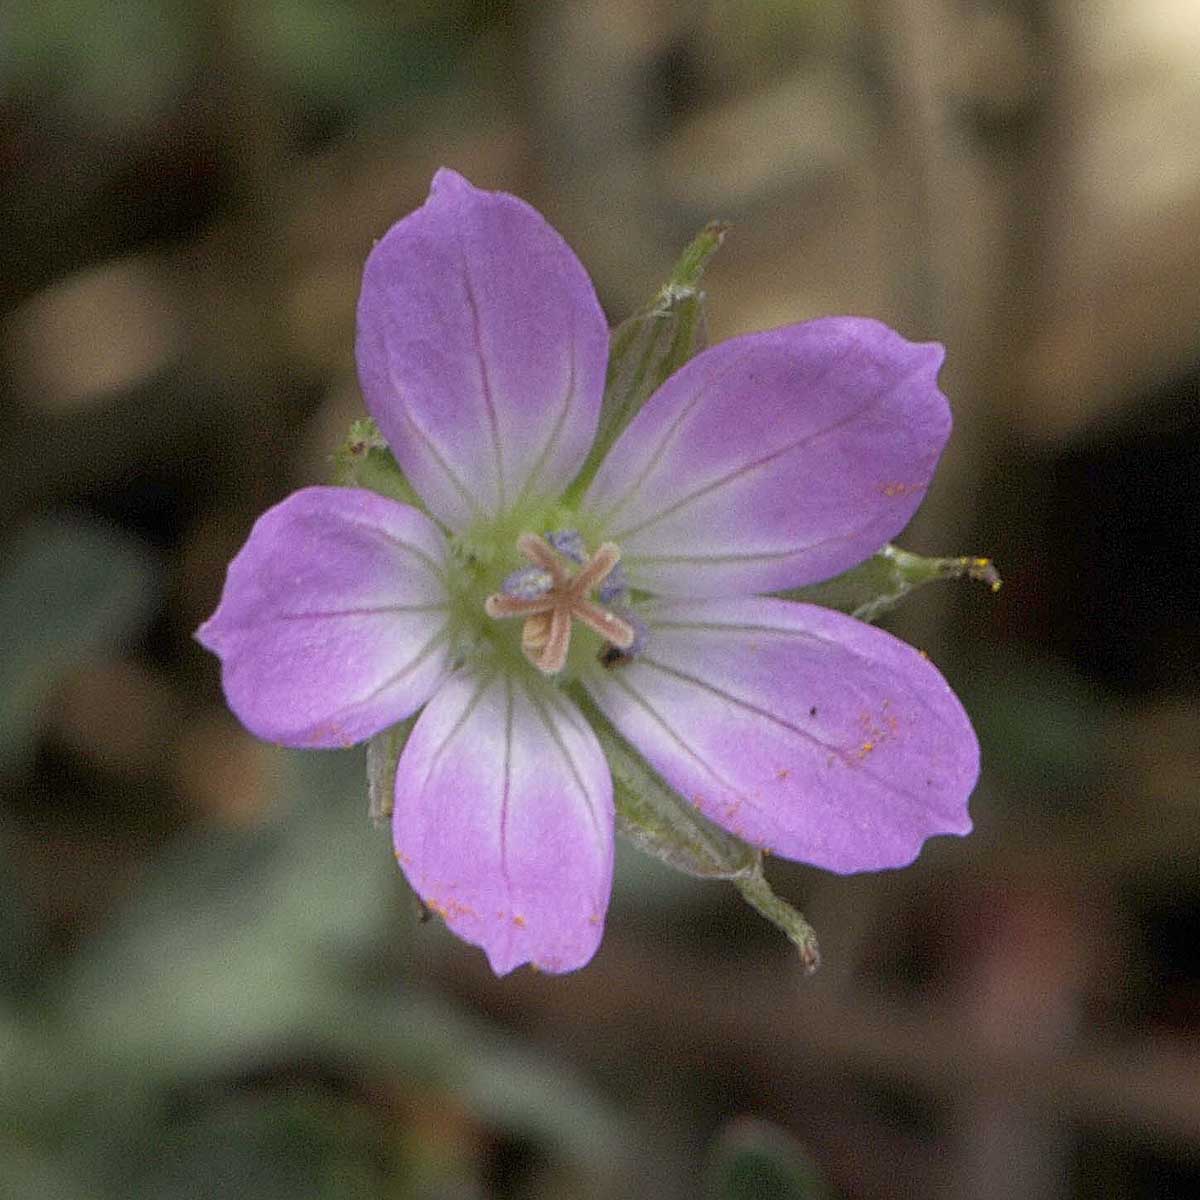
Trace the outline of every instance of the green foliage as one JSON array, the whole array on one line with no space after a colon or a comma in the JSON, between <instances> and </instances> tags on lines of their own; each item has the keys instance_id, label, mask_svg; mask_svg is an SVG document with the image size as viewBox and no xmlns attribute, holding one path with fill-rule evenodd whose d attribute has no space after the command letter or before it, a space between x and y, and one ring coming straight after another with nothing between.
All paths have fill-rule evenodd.
<instances>
[{"instance_id":1,"label":"green foliage","mask_svg":"<svg viewBox=\"0 0 1200 1200\"><path fill-rule=\"evenodd\" d=\"M833 1195L800 1143L778 1127L762 1120L742 1119L730 1125L714 1145L710 1157L707 1194L710 1200L832 1200Z\"/></svg>"},{"instance_id":2,"label":"green foliage","mask_svg":"<svg viewBox=\"0 0 1200 1200\"><path fill-rule=\"evenodd\" d=\"M193 1200L198 1196L244 1196L259 1200L376 1200L387 1195L401 1196L408 1169L402 1158L393 1164L381 1150L380 1129L372 1116L314 1088L261 1095L219 1095L185 1116L137 1131L141 1137L118 1162L111 1162L107 1184L113 1194L167 1200Z\"/></svg>"},{"instance_id":3,"label":"green foliage","mask_svg":"<svg viewBox=\"0 0 1200 1200\"><path fill-rule=\"evenodd\" d=\"M366 0L234 0L213 7L178 0L17 0L6 7L4 37L0 41L0 94L49 82L79 112L107 125L140 124L180 100L219 35L219 51L247 71L262 72L275 90L314 104L358 111L423 103L461 79L462 61L476 38L509 20L509 4L464 0L409 0L404 6L378 5Z\"/></svg>"},{"instance_id":4,"label":"green foliage","mask_svg":"<svg viewBox=\"0 0 1200 1200\"><path fill-rule=\"evenodd\" d=\"M69 671L91 657L110 652L142 624L153 605L155 569L143 545L94 521L45 519L29 526L6 545L0 574L0 623L6 648L0 658L0 770L13 770L31 755L45 701Z\"/></svg>"},{"instance_id":5,"label":"green foliage","mask_svg":"<svg viewBox=\"0 0 1200 1200\"><path fill-rule=\"evenodd\" d=\"M144 120L179 97L196 62L195 11L182 0L125 0L119 5L103 0L17 0L5 7L4 36L0 40L0 92L51 80L73 100L76 110L117 125Z\"/></svg>"},{"instance_id":6,"label":"green foliage","mask_svg":"<svg viewBox=\"0 0 1200 1200\"><path fill-rule=\"evenodd\" d=\"M1080 672L1063 663L1026 656L989 654L975 656L975 670L957 686L979 733L984 759L1009 781L1015 795L1036 797L1038 805L1045 805L1048 794L1059 794L1062 803L1078 817L1080 781L1087 778L1110 753L1114 727L1119 727L1121 702L1102 692ZM1013 746L1020 747L1020 754L1010 752Z\"/></svg>"},{"instance_id":7,"label":"green foliage","mask_svg":"<svg viewBox=\"0 0 1200 1200\"><path fill-rule=\"evenodd\" d=\"M452 80L472 39L507 17L507 3L478 4L477 0L407 0L404 5L375 4L368 0L253 0L242 5L241 22L249 48L279 85L316 103L348 105L360 111L384 105L396 108L427 102Z\"/></svg>"},{"instance_id":8,"label":"green foliage","mask_svg":"<svg viewBox=\"0 0 1200 1200\"><path fill-rule=\"evenodd\" d=\"M278 790L290 800L275 822L259 831L186 834L154 864L126 905L51 978L28 1006L0 1008L0 1193L124 1200L128 1195L166 1200L196 1194L197 1181L247 1179L255 1186L217 1188L200 1194L375 1196L455 1195L448 1182L464 1169L461 1151L422 1158L402 1122L382 1120L380 1109L363 1103L363 1095L454 1096L464 1112L494 1131L530 1138L594 1192L620 1167L628 1135L617 1119L574 1081L513 1048L501 1034L411 984L396 984L397 968L439 954L449 939L436 923L421 926L408 910L389 846L362 819L362 752L278 755ZM294 1077L298 1064L317 1064L317 1083ZM330 1076L345 1080L346 1096L329 1095ZM44 1179L30 1192L7 1182ZM90 1182L85 1192L69 1191L75 1178Z\"/></svg>"}]
</instances>

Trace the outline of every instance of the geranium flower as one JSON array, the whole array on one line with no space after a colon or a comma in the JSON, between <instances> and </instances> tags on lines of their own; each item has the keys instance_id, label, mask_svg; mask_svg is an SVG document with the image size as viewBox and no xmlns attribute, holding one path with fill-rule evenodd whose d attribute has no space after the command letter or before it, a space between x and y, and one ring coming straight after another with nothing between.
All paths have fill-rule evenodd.
<instances>
[{"instance_id":1,"label":"geranium flower","mask_svg":"<svg viewBox=\"0 0 1200 1200\"><path fill-rule=\"evenodd\" d=\"M425 205L395 225L369 255L358 310L357 362L366 404L425 510L358 488L306 487L262 515L231 565L220 606L196 636L221 658L230 708L255 735L293 747L341 747L364 740L421 710L397 765L393 822L396 857L415 891L461 938L482 947L499 975L527 961L554 973L585 965L600 941L611 885L614 829L613 786L601 746L571 695L579 687L678 795L736 836L776 854L844 873L907 865L930 835L968 832L967 800L977 776L978 746L961 706L932 664L893 636L837 612L767 594L826 579L864 560L906 525L923 496L951 427L947 402L935 384L943 349L909 342L875 320L833 317L735 338L702 352L671 377L630 421L585 487L573 486L598 426L609 343L608 326L586 272L558 234L526 203L439 171Z\"/></svg>"}]
</instances>

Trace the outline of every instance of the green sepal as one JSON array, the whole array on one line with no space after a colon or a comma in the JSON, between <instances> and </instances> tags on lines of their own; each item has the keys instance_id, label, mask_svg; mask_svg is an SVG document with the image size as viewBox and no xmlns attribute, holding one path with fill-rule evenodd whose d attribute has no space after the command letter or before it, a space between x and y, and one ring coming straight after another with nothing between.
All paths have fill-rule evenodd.
<instances>
[{"instance_id":1,"label":"green sepal","mask_svg":"<svg viewBox=\"0 0 1200 1200\"><path fill-rule=\"evenodd\" d=\"M820 966L820 953L815 930L798 911L775 894L763 874L760 861L754 871L732 880L748 904L779 929L793 944L799 953L802 965L806 973L811 974Z\"/></svg>"},{"instance_id":2,"label":"green sepal","mask_svg":"<svg viewBox=\"0 0 1200 1200\"><path fill-rule=\"evenodd\" d=\"M806 973L815 971L820 962L816 934L801 914L773 893L762 871L762 851L713 823L664 782L615 729L582 688L571 689L606 755L612 777L617 832L646 854L679 871L700 878L730 880L752 907L784 933L798 949Z\"/></svg>"},{"instance_id":3,"label":"green sepal","mask_svg":"<svg viewBox=\"0 0 1200 1200\"><path fill-rule=\"evenodd\" d=\"M710 1153L706 1195L712 1200L831 1200L833 1193L801 1144L787 1132L772 1123L752 1118L741 1118L727 1127L718 1138Z\"/></svg>"},{"instance_id":4,"label":"green sepal","mask_svg":"<svg viewBox=\"0 0 1200 1200\"><path fill-rule=\"evenodd\" d=\"M708 343L704 312L705 294L698 288L707 262L720 246L728 226L713 221L696 236L683 252L667 282L643 309L612 330L605 393L594 443L582 469L569 491L569 499L576 500L588 486L611 446L654 391Z\"/></svg>"},{"instance_id":5,"label":"green sepal","mask_svg":"<svg viewBox=\"0 0 1200 1200\"><path fill-rule=\"evenodd\" d=\"M384 496L423 510L422 502L404 475L373 420L362 418L352 422L349 432L333 457L333 478L336 485L346 487L358 487L374 491Z\"/></svg>"},{"instance_id":6,"label":"green sepal","mask_svg":"<svg viewBox=\"0 0 1200 1200\"><path fill-rule=\"evenodd\" d=\"M389 825L394 805L395 782L399 758L418 717L415 713L407 719L374 735L367 742L366 761L368 792L368 811L370 819L377 829Z\"/></svg>"},{"instance_id":7,"label":"green sepal","mask_svg":"<svg viewBox=\"0 0 1200 1200\"><path fill-rule=\"evenodd\" d=\"M582 689L574 689L576 698L596 734L607 759L613 780L617 830L641 851L682 872L703 878L736 880L760 872L760 851L712 823L664 782L612 726Z\"/></svg>"},{"instance_id":8,"label":"green sepal","mask_svg":"<svg viewBox=\"0 0 1200 1200\"><path fill-rule=\"evenodd\" d=\"M999 574L990 559L970 556L937 558L916 555L889 544L880 551L854 568L827 581L777 593L781 598L812 603L839 610L864 621L872 622L896 606L913 591L932 582L966 577L985 583L994 593L1002 586Z\"/></svg>"}]
</instances>

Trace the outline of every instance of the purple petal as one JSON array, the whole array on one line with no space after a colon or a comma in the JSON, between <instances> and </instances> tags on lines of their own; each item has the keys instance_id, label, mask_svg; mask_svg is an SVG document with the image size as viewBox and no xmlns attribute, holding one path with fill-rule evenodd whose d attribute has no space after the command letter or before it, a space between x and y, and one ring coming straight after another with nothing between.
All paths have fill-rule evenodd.
<instances>
[{"instance_id":1,"label":"purple petal","mask_svg":"<svg viewBox=\"0 0 1200 1200\"><path fill-rule=\"evenodd\" d=\"M327 748L353 744L410 715L431 695L448 671L445 631L444 539L430 520L416 510L364 490L315 486L295 493L259 518L243 548L231 562L222 598L214 616L196 632L199 642L221 657L223 686L230 707L251 733L284 745Z\"/></svg>"},{"instance_id":2,"label":"purple petal","mask_svg":"<svg viewBox=\"0 0 1200 1200\"><path fill-rule=\"evenodd\" d=\"M397 858L414 889L459 937L484 949L495 972L501 975L528 961L548 972L567 972L588 963L600 942L611 883L613 847L612 788L608 768L594 734L574 705L538 680L531 692L504 675L482 680L464 671L451 678L421 715L399 761L393 822Z\"/></svg>"},{"instance_id":3,"label":"purple petal","mask_svg":"<svg viewBox=\"0 0 1200 1200\"><path fill-rule=\"evenodd\" d=\"M648 614L649 634L641 657L586 681L602 710L665 780L711 819L746 840L776 853L843 873L899 866L911 862L928 836L970 831L967 802L978 773L978 744L963 709L937 670L919 653L887 633L830 610L769 598L657 603Z\"/></svg>"},{"instance_id":4,"label":"purple petal","mask_svg":"<svg viewBox=\"0 0 1200 1200\"><path fill-rule=\"evenodd\" d=\"M742 595L791 587L831 577L868 557L907 524L924 494L950 430L950 410L935 381L944 353L938 344L911 344L877 321L842 316L731 339L695 357L663 385L628 426L603 463L584 503L601 521L605 537L619 544L633 585L662 594L697 596Z\"/></svg>"},{"instance_id":5,"label":"purple petal","mask_svg":"<svg viewBox=\"0 0 1200 1200\"><path fill-rule=\"evenodd\" d=\"M607 359L608 329L590 280L572 251L535 210L510 194L477 190L453 171L440 170L425 205L392 227L367 260L358 308L357 362L366 403L405 473L434 516L456 531L529 495L556 496L580 468L595 433Z\"/></svg>"}]
</instances>

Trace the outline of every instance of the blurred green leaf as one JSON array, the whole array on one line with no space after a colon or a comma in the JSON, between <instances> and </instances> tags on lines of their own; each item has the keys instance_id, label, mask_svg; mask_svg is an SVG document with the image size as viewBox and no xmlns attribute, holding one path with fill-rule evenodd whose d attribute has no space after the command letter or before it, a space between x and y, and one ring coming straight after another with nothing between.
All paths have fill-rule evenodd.
<instances>
[{"instance_id":1,"label":"blurred green leaf","mask_svg":"<svg viewBox=\"0 0 1200 1200\"><path fill-rule=\"evenodd\" d=\"M577 1079L563 1069L515 1045L487 1039L480 1054L470 1062L463 1084L475 1113L493 1126L536 1141L564 1160L585 1168L593 1178L607 1178L620 1174L628 1160L632 1133Z\"/></svg>"},{"instance_id":2,"label":"blurred green leaf","mask_svg":"<svg viewBox=\"0 0 1200 1200\"><path fill-rule=\"evenodd\" d=\"M46 519L26 527L4 547L0 577L0 627L4 653L0 653L0 769L12 769L32 752L43 705L65 674L87 658L112 651L149 617L154 601L156 571L144 545L95 521Z\"/></svg>"},{"instance_id":3,"label":"blurred green leaf","mask_svg":"<svg viewBox=\"0 0 1200 1200\"><path fill-rule=\"evenodd\" d=\"M52 1014L40 1014L33 1020L30 1008L19 1009L0 1002L0 1196L34 1196L57 1200L94 1199L94 1187L82 1184L88 1175L72 1155L58 1152L66 1130L76 1127L80 1107L77 1084L80 1073L78 1060L63 1054L57 1021Z\"/></svg>"},{"instance_id":4,"label":"blurred green leaf","mask_svg":"<svg viewBox=\"0 0 1200 1200\"><path fill-rule=\"evenodd\" d=\"M975 651L972 670L954 685L972 717L986 762L993 764L993 770L1010 781L1012 791L1044 816L1048 814L1046 795L1056 791L1069 808L1079 812L1079 780L1093 774L1112 752L1111 741L1121 701L1102 692L1083 673L1070 665L1026 654L1020 655Z\"/></svg>"},{"instance_id":5,"label":"blurred green leaf","mask_svg":"<svg viewBox=\"0 0 1200 1200\"><path fill-rule=\"evenodd\" d=\"M0 90L47 83L68 96L75 110L109 126L143 122L174 100L189 83L196 58L194 11L184 0L125 0L117 6L105 0L16 0L6 5L3 34L0 38Z\"/></svg>"},{"instance_id":6,"label":"blurred green leaf","mask_svg":"<svg viewBox=\"0 0 1200 1200\"><path fill-rule=\"evenodd\" d=\"M381 5L361 0L255 0L240 7L240 32L247 38L252 55L284 88L315 103L360 109L381 103L396 111L417 110L454 82L459 64L481 32L504 21L509 5L502 3L477 4L474 0L408 0L404 5Z\"/></svg>"},{"instance_id":7,"label":"blurred green leaf","mask_svg":"<svg viewBox=\"0 0 1200 1200\"><path fill-rule=\"evenodd\" d=\"M3 1016L3 1004L6 999L14 1000L28 988L30 975L35 972L40 959L44 958L44 950L39 941L43 934L42 924L35 915L18 881L15 850L9 843L7 823L0 819L0 1077L3 1073L5 1058Z\"/></svg>"},{"instance_id":8,"label":"blurred green leaf","mask_svg":"<svg viewBox=\"0 0 1200 1200\"><path fill-rule=\"evenodd\" d=\"M135 1196L142 1200L193 1200L197 1197L251 1197L255 1200L376 1200L386 1194L387 1174L382 1123L338 1097L319 1095L316 1090L290 1087L247 1095L227 1094L209 1097L208 1105L175 1114L170 1122L145 1128L146 1140L110 1162L109 1192L114 1196Z\"/></svg>"},{"instance_id":9,"label":"blurred green leaf","mask_svg":"<svg viewBox=\"0 0 1200 1200\"><path fill-rule=\"evenodd\" d=\"M832 1200L833 1194L799 1142L779 1127L762 1120L743 1118L728 1126L711 1150L708 1193L711 1200Z\"/></svg>"},{"instance_id":10,"label":"blurred green leaf","mask_svg":"<svg viewBox=\"0 0 1200 1200\"><path fill-rule=\"evenodd\" d=\"M657 388L707 344L704 310L705 296L699 287L706 264L720 246L728 227L713 221L685 248L669 279L645 308L612 330L606 384L596 437L583 467L572 485L567 499L576 499L583 494L613 443Z\"/></svg>"},{"instance_id":11,"label":"blurred green leaf","mask_svg":"<svg viewBox=\"0 0 1200 1200\"><path fill-rule=\"evenodd\" d=\"M627 1137L616 1117L570 1078L513 1049L503 1036L395 977L400 966L421 956L468 952L436 924L419 925L401 900L405 890L389 847L362 818L363 754L358 752L280 753L278 785L291 802L274 825L252 833L197 833L182 839L158 860L135 896L62 972L40 1019L54 1033L40 1046L55 1060L38 1094L42 1126L66 1131L80 1159L101 1172L124 1145L145 1148L146 1130L162 1123L172 1101L271 1061L316 1060L367 1084L454 1091L470 1111L566 1156L597 1179L617 1169ZM148 1174L144 1195L173 1197L206 1155L199 1127L182 1131L177 1167ZM237 1115L226 1136L247 1140L228 1154L248 1171L280 1147L254 1113ZM0 1077L0 1115L23 1104L24 1073ZM292 1176L283 1171L252 1194L271 1196ZM231 1115L213 1113L214 1130ZM331 1194L301 1187L292 1194Z\"/></svg>"},{"instance_id":12,"label":"blurred green leaf","mask_svg":"<svg viewBox=\"0 0 1200 1200\"><path fill-rule=\"evenodd\" d=\"M12 1144L8 1138L0 1133L0 1195L14 1198L35 1197L39 1200L95 1200L96 1195L94 1183L85 1181L81 1174L72 1166L34 1148Z\"/></svg>"},{"instance_id":13,"label":"blurred green leaf","mask_svg":"<svg viewBox=\"0 0 1200 1200\"><path fill-rule=\"evenodd\" d=\"M362 819L363 757L360 751L300 754L280 752L278 787L289 803L277 822L254 833L207 831L187 835L161 855L131 902L73 963L62 983L64 1004L78 1010L77 1026L102 1052L93 1059L118 1075L134 1074L150 1085L178 1075L216 1070L279 1038L315 1036L327 1021L338 1021L349 958L375 944L385 931L391 940L404 939L404 926L390 927L399 886L391 852Z\"/></svg>"},{"instance_id":14,"label":"blurred green leaf","mask_svg":"<svg viewBox=\"0 0 1200 1200\"><path fill-rule=\"evenodd\" d=\"M782 598L812 603L839 610L864 621L874 621L896 606L914 591L930 583L948 579L971 578L987 584L993 592L1001 587L1000 576L989 559L976 557L935 558L916 555L889 544L879 552L850 570L827 581L778 593Z\"/></svg>"}]
</instances>

